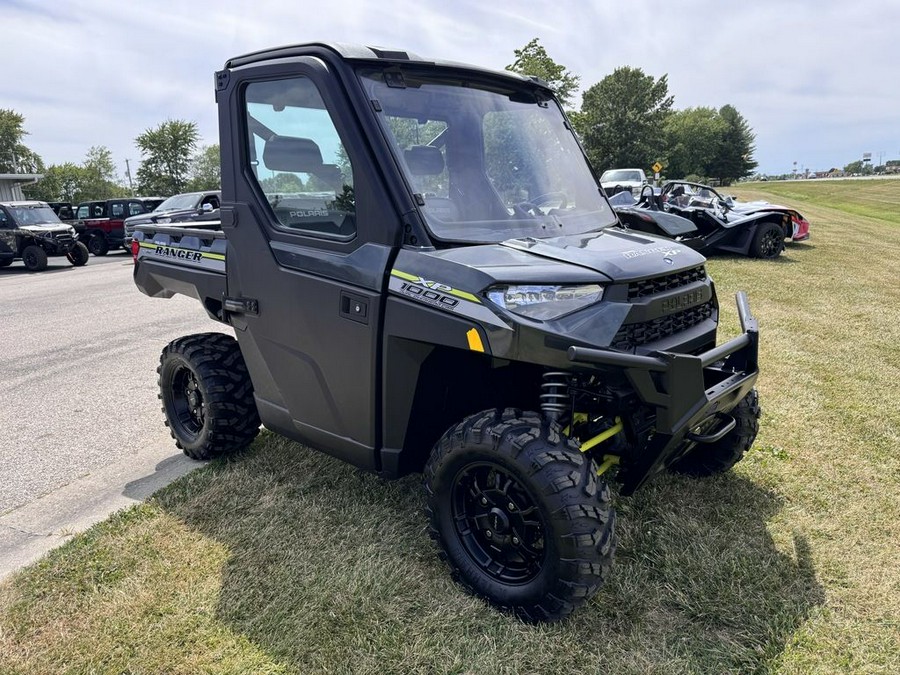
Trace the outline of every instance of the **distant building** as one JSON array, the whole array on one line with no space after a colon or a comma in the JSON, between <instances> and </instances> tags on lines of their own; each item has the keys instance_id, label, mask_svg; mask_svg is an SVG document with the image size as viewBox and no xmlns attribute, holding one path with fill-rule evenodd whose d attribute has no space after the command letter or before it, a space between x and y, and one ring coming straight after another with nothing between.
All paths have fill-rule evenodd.
<instances>
[{"instance_id":1,"label":"distant building","mask_svg":"<svg viewBox=\"0 0 900 675\"><path fill-rule=\"evenodd\" d=\"M21 186L35 183L43 177L43 174L0 174L0 200L5 201L25 200Z\"/></svg>"}]
</instances>

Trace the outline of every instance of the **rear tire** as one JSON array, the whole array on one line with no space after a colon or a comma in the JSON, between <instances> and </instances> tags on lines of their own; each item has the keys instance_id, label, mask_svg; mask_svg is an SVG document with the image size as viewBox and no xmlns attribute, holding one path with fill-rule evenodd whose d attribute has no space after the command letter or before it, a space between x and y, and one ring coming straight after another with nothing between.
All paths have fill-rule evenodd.
<instances>
[{"instance_id":1,"label":"rear tire","mask_svg":"<svg viewBox=\"0 0 900 675\"><path fill-rule=\"evenodd\" d=\"M434 449L424 471L430 536L440 544L442 558L448 562L456 579L471 592L530 621L556 621L570 614L576 607L586 602L601 586L612 564L615 546L614 517L608 487L596 478L596 464L578 450L576 444L561 433L557 423L544 421L536 414L508 409L487 411L471 416L447 431Z\"/></svg>"},{"instance_id":2,"label":"rear tire","mask_svg":"<svg viewBox=\"0 0 900 675\"><path fill-rule=\"evenodd\" d=\"M168 426L177 446L193 459L206 460L239 450L250 444L259 432L260 420L253 396L253 387L238 344L233 337L219 333L205 333L183 337L172 342L163 349L158 369L160 392L159 396Z\"/></svg>"},{"instance_id":3,"label":"rear tire","mask_svg":"<svg viewBox=\"0 0 900 675\"><path fill-rule=\"evenodd\" d=\"M761 412L757 390L753 388L730 413L736 423L734 428L720 440L714 443L697 445L670 467L671 472L695 476L708 476L724 472L732 468L752 445L757 435L759 427L759 419Z\"/></svg>"},{"instance_id":4,"label":"rear tire","mask_svg":"<svg viewBox=\"0 0 900 675\"><path fill-rule=\"evenodd\" d=\"M76 242L74 248L66 254L66 257L72 265L77 267L85 265L88 261L89 257L89 253L87 248L82 242Z\"/></svg>"},{"instance_id":5,"label":"rear tire","mask_svg":"<svg viewBox=\"0 0 900 675\"><path fill-rule=\"evenodd\" d=\"M772 222L763 222L758 226L751 245L751 254L755 257L765 259L775 259L780 255L784 248L784 231L780 225Z\"/></svg>"},{"instance_id":6,"label":"rear tire","mask_svg":"<svg viewBox=\"0 0 900 675\"><path fill-rule=\"evenodd\" d=\"M106 256L109 250L109 245L104 235L100 234L96 234L90 238L87 245L88 251L96 256Z\"/></svg>"},{"instance_id":7,"label":"rear tire","mask_svg":"<svg viewBox=\"0 0 900 675\"><path fill-rule=\"evenodd\" d=\"M27 245L22 252L22 259L26 268L31 271L41 271L46 269L48 265L48 258L46 252L38 246L34 245Z\"/></svg>"}]
</instances>

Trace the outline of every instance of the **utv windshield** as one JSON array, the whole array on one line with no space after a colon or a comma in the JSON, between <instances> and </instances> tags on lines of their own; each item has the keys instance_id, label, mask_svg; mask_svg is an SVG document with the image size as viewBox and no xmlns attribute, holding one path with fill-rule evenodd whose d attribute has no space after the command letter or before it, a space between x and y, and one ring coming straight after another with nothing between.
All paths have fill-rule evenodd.
<instances>
[{"instance_id":1,"label":"utv windshield","mask_svg":"<svg viewBox=\"0 0 900 675\"><path fill-rule=\"evenodd\" d=\"M369 97L380 107L379 116L397 158L423 212L430 230L439 239L472 242L496 242L519 237L544 237L586 233L616 223L616 217L600 193L598 185L557 104L535 88L496 81L488 84L409 70L364 70L359 74Z\"/></svg>"},{"instance_id":2,"label":"utv windshield","mask_svg":"<svg viewBox=\"0 0 900 675\"><path fill-rule=\"evenodd\" d=\"M61 225L62 223L54 211L48 206L24 206L22 207L13 207L9 208L12 215L15 220L20 226L29 225L42 225L46 224Z\"/></svg>"}]
</instances>

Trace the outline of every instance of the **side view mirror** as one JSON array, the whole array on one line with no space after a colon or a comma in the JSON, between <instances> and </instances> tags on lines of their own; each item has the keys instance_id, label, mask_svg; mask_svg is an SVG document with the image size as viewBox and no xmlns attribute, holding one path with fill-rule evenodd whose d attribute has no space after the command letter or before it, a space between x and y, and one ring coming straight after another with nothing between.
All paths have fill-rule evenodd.
<instances>
[{"instance_id":1,"label":"side view mirror","mask_svg":"<svg viewBox=\"0 0 900 675\"><path fill-rule=\"evenodd\" d=\"M204 213L207 213L213 211L213 207L211 203L206 202L202 204L201 209Z\"/></svg>"}]
</instances>

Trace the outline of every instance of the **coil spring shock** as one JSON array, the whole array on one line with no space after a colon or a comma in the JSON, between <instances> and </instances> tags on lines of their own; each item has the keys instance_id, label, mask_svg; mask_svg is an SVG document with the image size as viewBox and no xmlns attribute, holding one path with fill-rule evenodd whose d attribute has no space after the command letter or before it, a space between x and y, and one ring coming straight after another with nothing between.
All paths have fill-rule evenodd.
<instances>
[{"instance_id":1,"label":"coil spring shock","mask_svg":"<svg viewBox=\"0 0 900 675\"><path fill-rule=\"evenodd\" d=\"M543 413L549 420L558 421L569 409L569 390L570 376L567 372L555 371L550 371L542 375L544 382L540 385L542 392L539 397L541 402L540 406Z\"/></svg>"}]
</instances>

